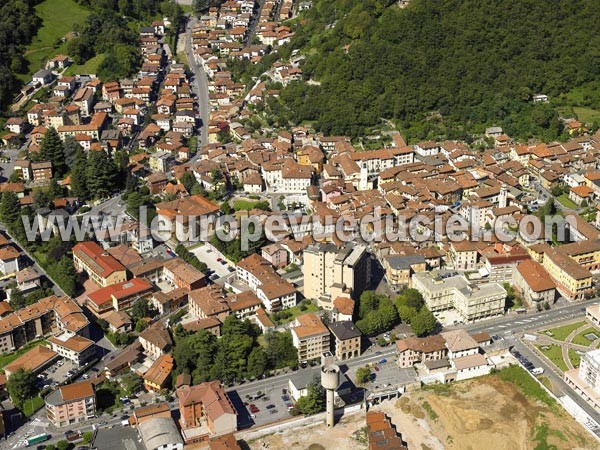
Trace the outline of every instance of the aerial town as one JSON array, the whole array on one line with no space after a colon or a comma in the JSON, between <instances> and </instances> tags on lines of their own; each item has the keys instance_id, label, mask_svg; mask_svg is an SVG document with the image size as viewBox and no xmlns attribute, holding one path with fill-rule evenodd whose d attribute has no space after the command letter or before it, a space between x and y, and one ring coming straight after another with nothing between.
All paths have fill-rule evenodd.
<instances>
[{"instance_id":1,"label":"aerial town","mask_svg":"<svg viewBox=\"0 0 600 450\"><path fill-rule=\"evenodd\" d=\"M0 124L0 449L170 449L487 449L493 439L500 448L600 448L600 112L595 120L559 115L560 139L524 139L496 123L463 138L419 139L388 119L368 135L330 133L306 120L296 123L282 112L291 90L318 87L309 53L294 49L300 24L310 23L324 0L245 0L166 2L152 20L129 21L135 43L126 77L107 76L108 55L94 73L81 57L83 47L59 42L15 92ZM551 106L553 95L535 92L528 101L531 109ZM422 1L387 2L396 14L410 14ZM87 29L77 24L68 39L84 41ZM89 2L67 1L70 6L93 16ZM45 15L44 4L65 0L43 0L33 10ZM351 55L352 45L331 52ZM121 61L111 59L113 74Z\"/></svg>"}]
</instances>

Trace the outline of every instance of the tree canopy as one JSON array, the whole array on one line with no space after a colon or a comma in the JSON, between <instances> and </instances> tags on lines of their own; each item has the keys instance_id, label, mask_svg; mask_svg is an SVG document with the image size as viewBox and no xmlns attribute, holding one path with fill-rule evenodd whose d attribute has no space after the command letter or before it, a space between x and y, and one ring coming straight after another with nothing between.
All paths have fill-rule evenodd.
<instances>
[{"instance_id":1,"label":"tree canopy","mask_svg":"<svg viewBox=\"0 0 600 450\"><path fill-rule=\"evenodd\" d=\"M554 97L598 80L600 73L600 34L587 31L597 27L600 5L596 0L577 0L559 5L541 0L525 0L509 3L492 0L412 0L408 7L400 9L393 0L316 0L299 25L290 47L279 51L283 56L296 47L307 57L301 66L305 78L318 80L321 85L292 82L281 91L281 99L292 122L312 121L315 128L326 133L359 136L380 125L382 118L394 120L410 139L439 138L463 138L471 131L483 131L485 126L500 125L509 135L523 139L534 136L550 140L561 136L562 127L552 104L533 104L532 95L542 93ZM600 106L600 96L596 95L596 106Z\"/></svg>"}]
</instances>

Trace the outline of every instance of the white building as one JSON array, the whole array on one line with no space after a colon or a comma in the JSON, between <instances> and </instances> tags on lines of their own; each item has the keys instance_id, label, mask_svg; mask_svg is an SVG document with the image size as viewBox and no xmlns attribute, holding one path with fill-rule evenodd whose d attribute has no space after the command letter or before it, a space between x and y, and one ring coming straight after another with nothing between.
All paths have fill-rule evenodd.
<instances>
[{"instance_id":1,"label":"white building","mask_svg":"<svg viewBox=\"0 0 600 450\"><path fill-rule=\"evenodd\" d=\"M476 285L469 283L465 276L460 275L444 278L436 276L429 272L420 272L412 275L412 286L422 294L428 308L433 312L453 309L457 311L465 322L472 322L480 319L502 315L504 311L506 291L499 283L488 283Z\"/></svg>"}]
</instances>

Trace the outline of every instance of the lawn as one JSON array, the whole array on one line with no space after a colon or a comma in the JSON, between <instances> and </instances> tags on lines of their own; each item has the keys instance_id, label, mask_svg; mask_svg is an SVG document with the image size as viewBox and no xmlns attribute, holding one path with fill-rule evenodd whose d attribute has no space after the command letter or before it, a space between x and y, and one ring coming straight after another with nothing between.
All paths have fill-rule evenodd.
<instances>
[{"instance_id":1,"label":"lawn","mask_svg":"<svg viewBox=\"0 0 600 450\"><path fill-rule=\"evenodd\" d=\"M0 356L0 370L2 370L5 366L19 357L32 348L39 345L46 343L46 340L40 340L28 344L22 347L18 350L9 354L5 354Z\"/></svg>"},{"instance_id":2,"label":"lawn","mask_svg":"<svg viewBox=\"0 0 600 450\"><path fill-rule=\"evenodd\" d=\"M538 349L555 365L561 370L564 371L568 370L567 365L563 359L562 354L562 348L557 345L551 345L547 346L537 346ZM541 347L549 347L546 351Z\"/></svg>"},{"instance_id":3,"label":"lawn","mask_svg":"<svg viewBox=\"0 0 600 450\"><path fill-rule=\"evenodd\" d=\"M577 210L579 207L578 205L574 203L570 198L569 200L568 194L565 193L560 195L560 196L556 198L564 207Z\"/></svg>"},{"instance_id":4,"label":"lawn","mask_svg":"<svg viewBox=\"0 0 600 450\"><path fill-rule=\"evenodd\" d=\"M569 348L568 353L568 354L570 361L573 366L573 367L578 368L580 364L581 356L574 350Z\"/></svg>"},{"instance_id":5,"label":"lawn","mask_svg":"<svg viewBox=\"0 0 600 450\"><path fill-rule=\"evenodd\" d=\"M66 75L89 74L96 74L99 66L104 59L105 55L103 54L99 54L90 59L82 65L72 64L65 72Z\"/></svg>"},{"instance_id":6,"label":"lawn","mask_svg":"<svg viewBox=\"0 0 600 450\"><path fill-rule=\"evenodd\" d=\"M584 320L579 322L573 323L543 331L543 333L551 337L556 340L560 341L564 341L570 333L579 328L587 324ZM551 335L547 334L547 332L553 333Z\"/></svg>"},{"instance_id":7,"label":"lawn","mask_svg":"<svg viewBox=\"0 0 600 450\"><path fill-rule=\"evenodd\" d=\"M274 314L270 316L274 323L278 324L278 325L290 322L300 315L312 312L317 312L318 308L315 304L309 301L305 300L296 306L281 311Z\"/></svg>"},{"instance_id":8,"label":"lawn","mask_svg":"<svg viewBox=\"0 0 600 450\"><path fill-rule=\"evenodd\" d=\"M42 408L45 404L44 399L38 396L35 396L30 399L26 400L23 406L23 413L28 417L32 416L35 412Z\"/></svg>"},{"instance_id":9,"label":"lawn","mask_svg":"<svg viewBox=\"0 0 600 450\"><path fill-rule=\"evenodd\" d=\"M78 23L82 23L90 13L87 9L78 4L73 0L45 0L35 7L38 16L42 19L42 24L36 36L26 50L24 54L29 63L29 70L30 74L38 70L42 67L43 63L57 54L66 54L67 42L61 43L60 39L73 30L74 25Z\"/></svg>"},{"instance_id":10,"label":"lawn","mask_svg":"<svg viewBox=\"0 0 600 450\"><path fill-rule=\"evenodd\" d=\"M259 201L239 200L235 200L233 203L233 207L235 211L246 210L250 210L254 208L264 209L269 206L269 202L265 200L266 201Z\"/></svg>"},{"instance_id":11,"label":"lawn","mask_svg":"<svg viewBox=\"0 0 600 450\"><path fill-rule=\"evenodd\" d=\"M593 333L597 335L595 336L599 336L600 334L594 327L588 327L581 332L572 339L572 343L579 345L585 346L589 346L590 345L592 341L589 341L585 336L586 334Z\"/></svg>"}]
</instances>

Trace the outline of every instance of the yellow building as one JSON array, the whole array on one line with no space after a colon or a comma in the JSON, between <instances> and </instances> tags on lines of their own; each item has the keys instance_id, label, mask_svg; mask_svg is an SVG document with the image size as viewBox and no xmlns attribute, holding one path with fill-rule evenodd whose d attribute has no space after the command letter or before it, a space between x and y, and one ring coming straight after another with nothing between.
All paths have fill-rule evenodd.
<instances>
[{"instance_id":1,"label":"yellow building","mask_svg":"<svg viewBox=\"0 0 600 450\"><path fill-rule=\"evenodd\" d=\"M101 287L105 287L114 284L127 281L126 268L112 256L107 253L95 242L80 242L73 249L73 257L75 269L79 272L85 271L92 280Z\"/></svg>"},{"instance_id":2,"label":"yellow building","mask_svg":"<svg viewBox=\"0 0 600 450\"><path fill-rule=\"evenodd\" d=\"M590 271L579 264L567 254L560 249L549 248L545 253L543 260L543 265L554 282L559 293L569 300L582 300L585 294L591 290L592 286L592 275Z\"/></svg>"}]
</instances>

